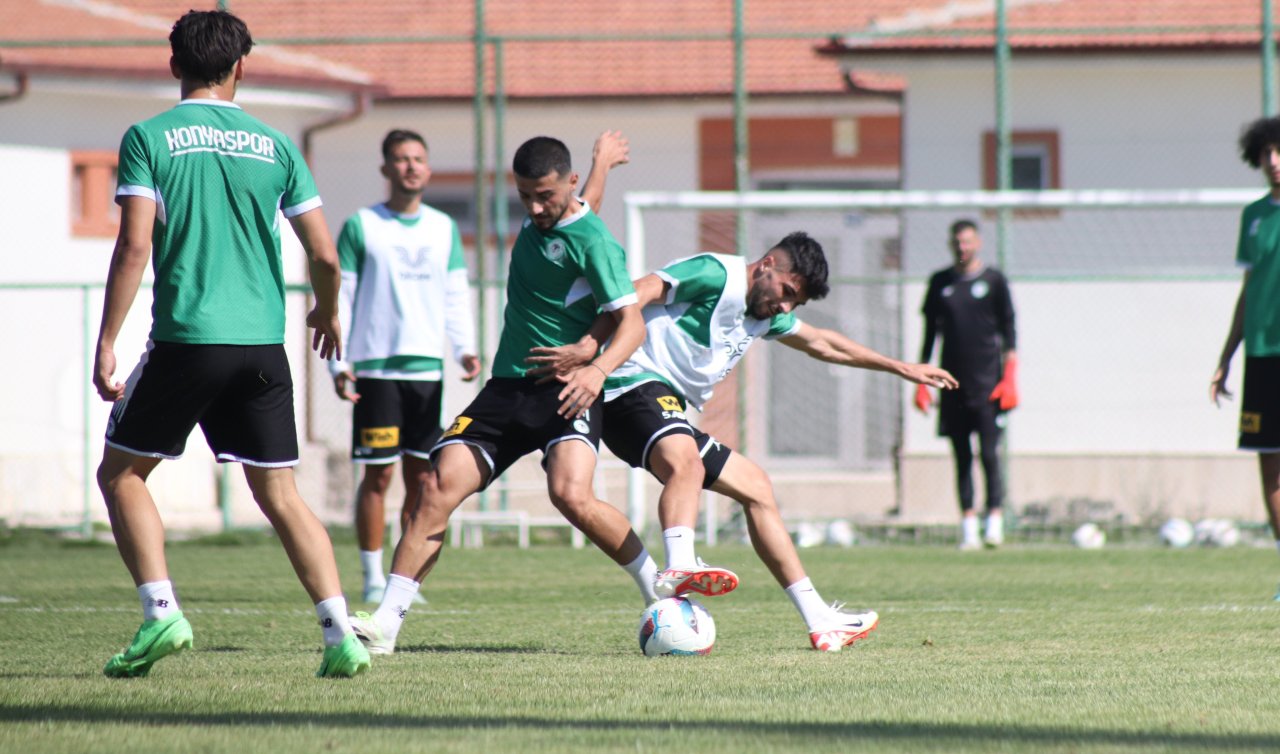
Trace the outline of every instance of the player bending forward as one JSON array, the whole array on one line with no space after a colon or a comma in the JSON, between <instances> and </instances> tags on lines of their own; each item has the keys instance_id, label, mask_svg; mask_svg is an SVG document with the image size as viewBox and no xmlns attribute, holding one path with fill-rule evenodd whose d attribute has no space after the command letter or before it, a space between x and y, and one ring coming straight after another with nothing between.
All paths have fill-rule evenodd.
<instances>
[{"instance_id":1,"label":"player bending forward","mask_svg":"<svg viewBox=\"0 0 1280 754\"><path fill-rule=\"evenodd\" d=\"M788 235L756 261L748 263L740 256L706 253L679 260L635 282L639 302L644 308L647 338L640 348L605 381L604 440L609 449L632 466L647 469L665 485L658 505L669 571L697 562L693 543L700 489L706 488L742 503L754 549L793 602L807 626L813 648L834 652L867 636L879 623L875 611L847 612L841 603L826 604L807 576L780 515L769 478L759 466L688 423L685 413L686 402L700 409L757 338L776 339L819 360L845 366L889 372L912 382L952 390L958 383L946 370L925 364L908 364L879 354L834 331L812 327L795 317L794 308L828 294L828 267L821 245L802 231ZM586 337L569 347L532 349L529 359L543 374L567 375L594 357L613 325L601 316Z\"/></svg>"}]
</instances>

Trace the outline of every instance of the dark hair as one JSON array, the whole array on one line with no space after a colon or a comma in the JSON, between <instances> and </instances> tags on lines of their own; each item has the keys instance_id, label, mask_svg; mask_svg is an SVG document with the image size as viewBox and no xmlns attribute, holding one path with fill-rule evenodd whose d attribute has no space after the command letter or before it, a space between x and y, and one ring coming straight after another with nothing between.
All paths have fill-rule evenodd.
<instances>
[{"instance_id":1,"label":"dark hair","mask_svg":"<svg viewBox=\"0 0 1280 754\"><path fill-rule=\"evenodd\" d=\"M829 270L823 249L819 242L801 230L788 234L772 248L785 252L791 261L791 272L798 274L804 282L804 293L811 300L823 299L829 292L828 278Z\"/></svg>"},{"instance_id":2,"label":"dark hair","mask_svg":"<svg viewBox=\"0 0 1280 754\"><path fill-rule=\"evenodd\" d=\"M978 229L977 223L973 220L965 218L954 221L949 228L949 239L954 240L959 234L965 230L972 230L976 233Z\"/></svg>"},{"instance_id":3,"label":"dark hair","mask_svg":"<svg viewBox=\"0 0 1280 754\"><path fill-rule=\"evenodd\" d=\"M1271 146L1280 147L1280 118L1259 118L1249 124L1242 133L1239 140L1239 147L1242 160L1255 169L1260 167L1264 150Z\"/></svg>"},{"instance_id":4,"label":"dark hair","mask_svg":"<svg viewBox=\"0 0 1280 754\"><path fill-rule=\"evenodd\" d=\"M199 11L191 10L174 23L169 39L174 60L183 77L210 85L222 83L233 70L237 62L251 50L253 41L245 23L233 14L221 10Z\"/></svg>"},{"instance_id":5,"label":"dark hair","mask_svg":"<svg viewBox=\"0 0 1280 754\"><path fill-rule=\"evenodd\" d=\"M570 153L564 143L552 137L538 136L525 141L515 153L512 164L513 172L519 177L533 179L541 178L554 172L565 178L572 172Z\"/></svg>"},{"instance_id":6,"label":"dark hair","mask_svg":"<svg viewBox=\"0 0 1280 754\"><path fill-rule=\"evenodd\" d=\"M425 139L418 133L407 129L393 129L385 136L381 146L381 150L384 161L390 160L391 156L391 150L400 144L409 141L414 141L420 143L426 149L428 149Z\"/></svg>"}]
</instances>

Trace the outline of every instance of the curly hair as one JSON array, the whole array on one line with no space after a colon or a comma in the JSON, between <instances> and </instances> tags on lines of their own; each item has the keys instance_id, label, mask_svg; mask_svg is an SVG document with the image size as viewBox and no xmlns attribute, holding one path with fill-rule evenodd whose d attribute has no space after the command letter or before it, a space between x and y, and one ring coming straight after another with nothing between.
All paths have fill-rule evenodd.
<instances>
[{"instance_id":1,"label":"curly hair","mask_svg":"<svg viewBox=\"0 0 1280 754\"><path fill-rule=\"evenodd\" d=\"M1261 166L1264 151L1269 147L1280 147L1280 118L1273 117L1256 119L1244 129L1239 140L1239 146L1241 159L1255 169Z\"/></svg>"}]
</instances>

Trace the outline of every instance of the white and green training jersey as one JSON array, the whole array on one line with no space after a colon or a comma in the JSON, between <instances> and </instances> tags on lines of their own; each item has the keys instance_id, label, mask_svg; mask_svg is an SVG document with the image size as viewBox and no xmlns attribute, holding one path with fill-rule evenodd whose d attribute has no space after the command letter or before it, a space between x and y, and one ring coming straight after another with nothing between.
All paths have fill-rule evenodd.
<instances>
[{"instance_id":1,"label":"white and green training jersey","mask_svg":"<svg viewBox=\"0 0 1280 754\"><path fill-rule=\"evenodd\" d=\"M748 290L747 263L741 256L705 253L675 261L655 273L670 285L665 301L648 305L643 310L647 332L646 340L625 364L614 371L605 384L605 400L611 400L642 383L657 380L664 382L700 410L712 396L714 386L725 378L757 338L771 339L797 333L801 322L790 312L762 320L748 315L746 299Z\"/></svg>"},{"instance_id":2,"label":"white and green training jersey","mask_svg":"<svg viewBox=\"0 0 1280 754\"><path fill-rule=\"evenodd\" d=\"M357 211L344 225L337 242L341 270L340 313L348 336L345 352L356 376L389 379L442 380L443 357L450 343L454 359L477 353L468 276L460 233L455 222L443 212L423 204L414 215L399 215L382 203ZM331 360L330 371L337 374L346 364Z\"/></svg>"},{"instance_id":3,"label":"white and green training jersey","mask_svg":"<svg viewBox=\"0 0 1280 754\"><path fill-rule=\"evenodd\" d=\"M1247 206L1242 213L1236 261L1250 271L1245 291L1244 345L1246 355L1258 357L1280 356L1280 308L1275 304L1280 293L1280 205L1267 196Z\"/></svg>"},{"instance_id":4,"label":"white and green training jersey","mask_svg":"<svg viewBox=\"0 0 1280 754\"><path fill-rule=\"evenodd\" d=\"M513 246L509 268L503 328L492 371L494 377L523 377L531 367L524 362L531 348L540 346L555 347L575 342L590 329L598 311L613 311L638 301L627 269L625 253L598 216L583 202L582 209L545 232L539 230L527 219Z\"/></svg>"},{"instance_id":5,"label":"white and green training jersey","mask_svg":"<svg viewBox=\"0 0 1280 754\"><path fill-rule=\"evenodd\" d=\"M166 342L245 345L284 343L284 280L278 222L279 212L290 218L321 206L314 179L297 149L286 136L226 101L188 98L166 112L131 127L124 136L119 152L117 201L127 196L142 196L156 202L156 217L152 233L154 279L151 339Z\"/></svg>"}]
</instances>

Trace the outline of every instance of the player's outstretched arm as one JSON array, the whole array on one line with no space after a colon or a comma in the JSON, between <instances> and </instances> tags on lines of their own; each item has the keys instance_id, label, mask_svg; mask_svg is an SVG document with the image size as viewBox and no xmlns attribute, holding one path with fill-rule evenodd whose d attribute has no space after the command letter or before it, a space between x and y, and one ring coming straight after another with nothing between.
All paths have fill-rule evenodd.
<instances>
[{"instance_id":1,"label":"player's outstretched arm","mask_svg":"<svg viewBox=\"0 0 1280 754\"><path fill-rule=\"evenodd\" d=\"M926 364L912 364L893 359L860 344L833 330L817 328L802 322L797 333L778 339L783 343L819 360L839 365L891 373L914 383L953 390L959 384L950 373L943 369Z\"/></svg>"},{"instance_id":2,"label":"player's outstretched arm","mask_svg":"<svg viewBox=\"0 0 1280 754\"><path fill-rule=\"evenodd\" d=\"M337 253L321 209L315 208L289 219L308 257L311 286L315 295L315 305L307 317L307 326L314 329L312 348L317 351L322 359L334 358L340 360L342 356L338 297L340 286L341 272Z\"/></svg>"},{"instance_id":3,"label":"player's outstretched arm","mask_svg":"<svg viewBox=\"0 0 1280 754\"><path fill-rule=\"evenodd\" d=\"M1248 272L1246 272L1241 287L1229 331L1220 356L1217 368L1213 374L1211 380L1209 393L1211 401L1218 407L1222 399L1230 399L1232 395L1226 385L1232 359L1243 337L1245 305L1245 292L1248 279Z\"/></svg>"},{"instance_id":4,"label":"player's outstretched arm","mask_svg":"<svg viewBox=\"0 0 1280 754\"><path fill-rule=\"evenodd\" d=\"M602 344L606 343L614 334L619 321L614 313L604 312L597 317L589 331L575 343L557 347L534 347L524 361L534 367L528 374L543 376L542 382L553 379L564 381L569 373L581 367L596 357ZM650 274L635 281L638 308L642 309L649 304L664 300L670 285L656 274Z\"/></svg>"},{"instance_id":5,"label":"player's outstretched arm","mask_svg":"<svg viewBox=\"0 0 1280 754\"><path fill-rule=\"evenodd\" d=\"M629 140L618 130L606 130L597 139L594 145L592 165L580 195L590 206L592 210L598 213L603 200L608 172L614 168L629 162Z\"/></svg>"},{"instance_id":6,"label":"player's outstretched arm","mask_svg":"<svg viewBox=\"0 0 1280 754\"><path fill-rule=\"evenodd\" d=\"M102 400L113 402L123 397L125 386L112 380L117 366L114 348L116 339L135 298L151 252L151 233L155 218L156 204L153 199L137 196L126 196L121 199L121 222L106 282L103 312L96 347L93 383Z\"/></svg>"}]
</instances>

